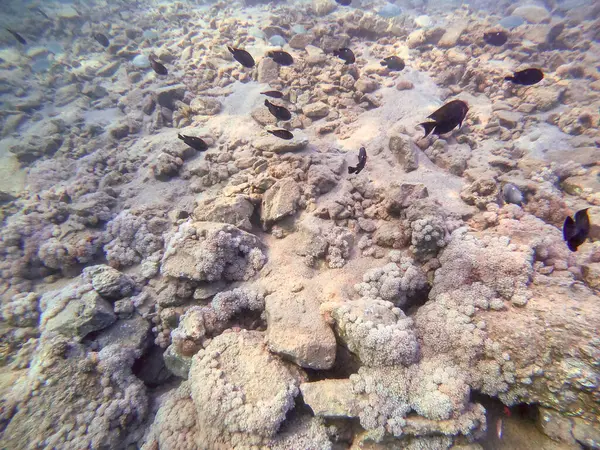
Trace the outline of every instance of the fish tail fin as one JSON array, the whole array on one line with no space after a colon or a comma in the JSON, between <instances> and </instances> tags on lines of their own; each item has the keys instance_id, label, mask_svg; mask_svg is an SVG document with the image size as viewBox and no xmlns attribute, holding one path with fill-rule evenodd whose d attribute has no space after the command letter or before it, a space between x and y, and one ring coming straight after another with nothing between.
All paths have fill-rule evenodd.
<instances>
[{"instance_id":1,"label":"fish tail fin","mask_svg":"<svg viewBox=\"0 0 600 450\"><path fill-rule=\"evenodd\" d=\"M184 140L184 137L182 135L178 133L178 137L180 140Z\"/></svg>"},{"instance_id":2,"label":"fish tail fin","mask_svg":"<svg viewBox=\"0 0 600 450\"><path fill-rule=\"evenodd\" d=\"M380 61L380 65L382 66L386 66L386 62L384 61Z\"/></svg>"},{"instance_id":3,"label":"fish tail fin","mask_svg":"<svg viewBox=\"0 0 600 450\"><path fill-rule=\"evenodd\" d=\"M270 106L270 102L266 99L265 98L264 105L268 107Z\"/></svg>"},{"instance_id":4,"label":"fish tail fin","mask_svg":"<svg viewBox=\"0 0 600 450\"><path fill-rule=\"evenodd\" d=\"M577 246L573 245L573 243L569 241L567 241L567 245L570 251L571 250L573 252L577 252Z\"/></svg>"},{"instance_id":5,"label":"fish tail fin","mask_svg":"<svg viewBox=\"0 0 600 450\"><path fill-rule=\"evenodd\" d=\"M507 81L513 81L515 80L514 76L507 76L503 78Z\"/></svg>"},{"instance_id":6,"label":"fish tail fin","mask_svg":"<svg viewBox=\"0 0 600 450\"><path fill-rule=\"evenodd\" d=\"M418 124L423 127L425 131L425 133L424 137L427 137L434 129L437 125L437 123L435 122L426 122Z\"/></svg>"},{"instance_id":7,"label":"fish tail fin","mask_svg":"<svg viewBox=\"0 0 600 450\"><path fill-rule=\"evenodd\" d=\"M357 167L353 167L349 166L348 169L348 173L351 174L356 172L357 171Z\"/></svg>"}]
</instances>

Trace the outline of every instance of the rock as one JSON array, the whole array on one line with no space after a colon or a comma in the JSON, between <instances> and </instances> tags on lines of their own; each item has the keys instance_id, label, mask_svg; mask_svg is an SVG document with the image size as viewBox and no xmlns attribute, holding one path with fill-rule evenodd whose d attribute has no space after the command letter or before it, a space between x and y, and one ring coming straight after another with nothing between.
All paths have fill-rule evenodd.
<instances>
[{"instance_id":1,"label":"rock","mask_svg":"<svg viewBox=\"0 0 600 450\"><path fill-rule=\"evenodd\" d=\"M600 289L600 263L590 263L582 265L582 270L583 278L590 287L594 289Z\"/></svg>"},{"instance_id":2,"label":"rock","mask_svg":"<svg viewBox=\"0 0 600 450\"><path fill-rule=\"evenodd\" d=\"M175 157L167 153L161 153L152 167L153 168L153 172L156 178L163 181L166 181L174 176L178 175L179 170L183 164L183 160L181 158Z\"/></svg>"},{"instance_id":3,"label":"rock","mask_svg":"<svg viewBox=\"0 0 600 450\"><path fill-rule=\"evenodd\" d=\"M108 131L111 137L117 140L123 139L129 135L129 125L126 121L122 121L110 127Z\"/></svg>"},{"instance_id":4,"label":"rock","mask_svg":"<svg viewBox=\"0 0 600 450\"><path fill-rule=\"evenodd\" d=\"M301 34L297 34L292 37L289 42L289 45L291 48L303 50L312 43L315 37L309 33L305 33Z\"/></svg>"},{"instance_id":5,"label":"rock","mask_svg":"<svg viewBox=\"0 0 600 450\"><path fill-rule=\"evenodd\" d=\"M137 314L134 318L123 320L118 320L109 327L103 330L97 335L96 340L101 348L114 344L124 347L129 347L138 350L142 353L147 349L151 342L152 338L150 331L151 328L149 322Z\"/></svg>"},{"instance_id":6,"label":"rock","mask_svg":"<svg viewBox=\"0 0 600 450\"><path fill-rule=\"evenodd\" d=\"M99 84L85 83L82 89L81 93L93 99L99 99L104 97L109 93L104 87Z\"/></svg>"},{"instance_id":7,"label":"rock","mask_svg":"<svg viewBox=\"0 0 600 450\"><path fill-rule=\"evenodd\" d=\"M377 227L375 222L371 219L367 219L359 216L358 221L359 228L368 233L370 233L376 231Z\"/></svg>"},{"instance_id":8,"label":"rock","mask_svg":"<svg viewBox=\"0 0 600 450\"><path fill-rule=\"evenodd\" d=\"M270 350L302 367L318 370L328 370L334 365L337 345L334 333L319 312L319 303L316 297L308 295L290 294L286 295L277 292L267 296L265 300L267 323L267 343Z\"/></svg>"},{"instance_id":9,"label":"rock","mask_svg":"<svg viewBox=\"0 0 600 450\"><path fill-rule=\"evenodd\" d=\"M17 130L20 125L28 118L25 114L18 113L20 114L12 114L7 117L4 122L2 129L1 136L6 136L13 132Z\"/></svg>"},{"instance_id":10,"label":"rock","mask_svg":"<svg viewBox=\"0 0 600 450\"><path fill-rule=\"evenodd\" d=\"M96 73L97 76L104 77L110 77L114 75L118 70L120 68L121 62L119 61L116 61L109 63L99 69Z\"/></svg>"},{"instance_id":11,"label":"rock","mask_svg":"<svg viewBox=\"0 0 600 450\"><path fill-rule=\"evenodd\" d=\"M451 25L445 32L438 42L438 46L445 48L451 48L456 46L459 39L465 30L467 24L460 22Z\"/></svg>"},{"instance_id":12,"label":"rock","mask_svg":"<svg viewBox=\"0 0 600 450\"><path fill-rule=\"evenodd\" d=\"M219 100L215 98L209 97L197 97L190 102L190 107L195 114L206 115L214 115L218 114L221 110L222 106Z\"/></svg>"},{"instance_id":13,"label":"rock","mask_svg":"<svg viewBox=\"0 0 600 450\"><path fill-rule=\"evenodd\" d=\"M138 55L133 58L132 63L134 66L140 69L147 69L151 67L151 64L149 58L145 55Z\"/></svg>"},{"instance_id":14,"label":"rock","mask_svg":"<svg viewBox=\"0 0 600 450\"><path fill-rule=\"evenodd\" d=\"M251 116L258 124L262 126L269 125L277 125L277 119L270 113L268 109L264 107L261 107L256 109L251 112Z\"/></svg>"},{"instance_id":15,"label":"rock","mask_svg":"<svg viewBox=\"0 0 600 450\"><path fill-rule=\"evenodd\" d=\"M324 16L328 14L334 10L337 6L335 2L331 0L313 0L312 6L317 16Z\"/></svg>"},{"instance_id":16,"label":"rock","mask_svg":"<svg viewBox=\"0 0 600 450\"><path fill-rule=\"evenodd\" d=\"M501 126L504 126L505 128L512 129L516 127L520 123L522 119L522 114L513 111L503 110L494 112Z\"/></svg>"},{"instance_id":17,"label":"rock","mask_svg":"<svg viewBox=\"0 0 600 450\"><path fill-rule=\"evenodd\" d=\"M550 19L550 14L544 7L536 5L524 5L516 8L512 13L513 17L514 16L520 17L530 23L536 24L549 21Z\"/></svg>"},{"instance_id":18,"label":"rock","mask_svg":"<svg viewBox=\"0 0 600 450\"><path fill-rule=\"evenodd\" d=\"M329 418L354 417L358 417L357 399L352 390L352 381L349 379L329 379L308 383L301 383L300 388L304 402L310 407L316 416Z\"/></svg>"},{"instance_id":19,"label":"rock","mask_svg":"<svg viewBox=\"0 0 600 450\"><path fill-rule=\"evenodd\" d=\"M532 90L528 94L526 99L528 103L532 103L536 105L539 110L543 112L547 111L555 107L559 102L559 100L563 93L563 89L558 89L555 87L550 87L538 86L536 90Z\"/></svg>"},{"instance_id":20,"label":"rock","mask_svg":"<svg viewBox=\"0 0 600 450\"><path fill-rule=\"evenodd\" d=\"M168 241L161 265L161 274L173 278L194 281L217 281L223 279L233 281L248 280L260 270L266 261L261 241L254 235L227 224L212 222L186 222L179 226L179 231Z\"/></svg>"},{"instance_id":21,"label":"rock","mask_svg":"<svg viewBox=\"0 0 600 450\"><path fill-rule=\"evenodd\" d=\"M258 72L257 81L260 83L269 83L278 79L279 75L279 65L271 58L263 58L258 64Z\"/></svg>"},{"instance_id":22,"label":"rock","mask_svg":"<svg viewBox=\"0 0 600 450\"><path fill-rule=\"evenodd\" d=\"M70 299L64 308L54 316L47 320L44 327L44 331L51 331L74 337L82 338L92 332L101 330L109 326L115 322L116 318L111 305L94 291L89 291L78 298Z\"/></svg>"},{"instance_id":23,"label":"rock","mask_svg":"<svg viewBox=\"0 0 600 450\"><path fill-rule=\"evenodd\" d=\"M350 36L341 34L332 36L328 35L323 36L321 46L322 51L330 53L334 50L345 47L347 47L350 41Z\"/></svg>"},{"instance_id":24,"label":"rock","mask_svg":"<svg viewBox=\"0 0 600 450\"><path fill-rule=\"evenodd\" d=\"M379 84L375 80L365 77L361 77L355 82L354 87L357 91L364 93L369 93L374 91L379 88Z\"/></svg>"},{"instance_id":25,"label":"rock","mask_svg":"<svg viewBox=\"0 0 600 450\"><path fill-rule=\"evenodd\" d=\"M600 429L597 423L591 423L577 417L572 418L573 426L572 433L577 442L582 444L589 448L596 449L600 449Z\"/></svg>"},{"instance_id":26,"label":"rock","mask_svg":"<svg viewBox=\"0 0 600 450\"><path fill-rule=\"evenodd\" d=\"M392 153L398 162L406 172L408 172L418 169L418 148L409 138L401 135L394 135L390 137L389 148Z\"/></svg>"},{"instance_id":27,"label":"rock","mask_svg":"<svg viewBox=\"0 0 600 450\"><path fill-rule=\"evenodd\" d=\"M58 107L64 106L72 102L76 99L79 94L79 89L77 84L70 84L60 88L56 90L54 98L54 105Z\"/></svg>"},{"instance_id":28,"label":"rock","mask_svg":"<svg viewBox=\"0 0 600 450\"><path fill-rule=\"evenodd\" d=\"M306 105L302 107L302 112L308 117L313 119L317 119L325 117L329 114L329 106L323 102L319 101L318 102Z\"/></svg>"},{"instance_id":29,"label":"rock","mask_svg":"<svg viewBox=\"0 0 600 450\"><path fill-rule=\"evenodd\" d=\"M16 200L17 197L6 191L0 190L0 205L4 205L13 201Z\"/></svg>"},{"instance_id":30,"label":"rock","mask_svg":"<svg viewBox=\"0 0 600 450\"><path fill-rule=\"evenodd\" d=\"M488 204L497 202L499 195L499 188L494 179L481 178L476 180L469 185L466 185L461 191L460 196L463 201L469 205L473 205L482 210L485 210Z\"/></svg>"},{"instance_id":31,"label":"rock","mask_svg":"<svg viewBox=\"0 0 600 450\"><path fill-rule=\"evenodd\" d=\"M141 357L137 359L133 368L136 376L147 386L151 388L159 386L165 383L174 376L166 367L163 355L163 349L155 345Z\"/></svg>"},{"instance_id":32,"label":"rock","mask_svg":"<svg viewBox=\"0 0 600 450\"><path fill-rule=\"evenodd\" d=\"M261 219L264 226L268 226L286 217L296 213L301 194L300 186L291 178L285 178L278 181L266 191L263 197L262 204Z\"/></svg>"},{"instance_id":33,"label":"rock","mask_svg":"<svg viewBox=\"0 0 600 450\"><path fill-rule=\"evenodd\" d=\"M187 87L183 84L177 84L156 89L154 92L156 96L158 104L162 107L167 108L171 110L175 110L175 103L177 100L182 101L184 97Z\"/></svg>"},{"instance_id":34,"label":"rock","mask_svg":"<svg viewBox=\"0 0 600 450\"><path fill-rule=\"evenodd\" d=\"M412 82L408 80L400 80L396 85L396 89L401 91L404 90L408 90L413 89L414 86Z\"/></svg>"},{"instance_id":35,"label":"rock","mask_svg":"<svg viewBox=\"0 0 600 450\"><path fill-rule=\"evenodd\" d=\"M176 352L174 346L170 345L163 354L163 357L166 368L173 374L178 377L185 379L187 379L192 362L192 357L182 355Z\"/></svg>"},{"instance_id":36,"label":"rock","mask_svg":"<svg viewBox=\"0 0 600 450\"><path fill-rule=\"evenodd\" d=\"M385 201L387 211L392 214L399 214L401 210L408 207L420 199L428 197L428 192L426 186L421 183L403 183L399 184L395 183L389 187L385 197L386 197L386 203Z\"/></svg>"},{"instance_id":37,"label":"rock","mask_svg":"<svg viewBox=\"0 0 600 450\"><path fill-rule=\"evenodd\" d=\"M206 199L199 201L193 213L193 217L198 221L204 221L228 223L245 230L251 231L252 227L250 219L254 211L254 205L242 195L236 195L232 197L227 197L219 196L215 198Z\"/></svg>"},{"instance_id":38,"label":"rock","mask_svg":"<svg viewBox=\"0 0 600 450\"><path fill-rule=\"evenodd\" d=\"M284 140L271 135L256 140L252 144L256 149L268 152L279 153L298 151L304 149L308 144L308 139L304 136L300 136L296 133L293 139L289 140Z\"/></svg>"},{"instance_id":39,"label":"rock","mask_svg":"<svg viewBox=\"0 0 600 450\"><path fill-rule=\"evenodd\" d=\"M35 137L24 144L21 144L10 147L10 151L22 165L28 164L44 156L51 156L59 149L63 142L63 138L59 134L45 135L43 139Z\"/></svg>"},{"instance_id":40,"label":"rock","mask_svg":"<svg viewBox=\"0 0 600 450\"><path fill-rule=\"evenodd\" d=\"M90 279L94 290L102 297L109 300L118 300L131 294L136 285L130 277L107 265L96 265L84 269L83 273L84 279Z\"/></svg>"},{"instance_id":41,"label":"rock","mask_svg":"<svg viewBox=\"0 0 600 450\"><path fill-rule=\"evenodd\" d=\"M336 186L338 179L331 169L324 165L318 164L314 164L309 167L307 178L307 182L311 185L318 189L319 194L324 194L332 190Z\"/></svg>"}]
</instances>

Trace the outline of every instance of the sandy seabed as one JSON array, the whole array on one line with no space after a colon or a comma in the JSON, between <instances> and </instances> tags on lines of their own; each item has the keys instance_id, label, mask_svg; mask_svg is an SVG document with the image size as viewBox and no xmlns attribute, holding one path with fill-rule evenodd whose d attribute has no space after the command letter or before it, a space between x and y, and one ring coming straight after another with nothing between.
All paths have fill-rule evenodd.
<instances>
[{"instance_id":1,"label":"sandy seabed","mask_svg":"<svg viewBox=\"0 0 600 450\"><path fill-rule=\"evenodd\" d=\"M356 2L346 7L327 0L263 4L170 2L5 3L1 22L28 41L24 46L7 31L0 32L0 337L0 447L10 449L423 449L600 449L600 7L595 1L499 2ZM470 108L462 127L446 135L423 137L422 121L445 102L462 99ZM561 235L565 218L586 207L591 221L590 238L573 253ZM545 79L532 86L518 86L503 77L530 66L542 68ZM283 99L269 99L292 112L291 121L278 121L263 104L267 90L281 90ZM235 62L226 46L247 50L257 63L248 69ZM280 48L292 55L295 64L282 67L265 54ZM497 47L485 43L483 33L504 30L509 41ZM209 147L198 152L177 138L178 134L201 137ZM379 62L392 54L404 59L405 69L393 72ZM348 174L363 146L369 158L360 174ZM355 53L355 64L346 64L332 52L346 46ZM150 54L169 70L161 76L150 68ZM293 140L278 139L266 130L291 130ZM110 40L106 49L92 36L100 32Z\"/></svg>"}]
</instances>

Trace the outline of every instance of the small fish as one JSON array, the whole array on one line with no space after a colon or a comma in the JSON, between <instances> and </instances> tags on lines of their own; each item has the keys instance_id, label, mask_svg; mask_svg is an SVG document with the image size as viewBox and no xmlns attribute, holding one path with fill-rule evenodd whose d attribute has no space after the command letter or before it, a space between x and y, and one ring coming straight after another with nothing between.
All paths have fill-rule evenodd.
<instances>
[{"instance_id":1,"label":"small fish","mask_svg":"<svg viewBox=\"0 0 600 450\"><path fill-rule=\"evenodd\" d=\"M346 65L347 64L353 64L355 61L355 56L353 52L348 48L341 48L333 51L334 56L336 56L344 60Z\"/></svg>"},{"instance_id":2,"label":"small fish","mask_svg":"<svg viewBox=\"0 0 600 450\"><path fill-rule=\"evenodd\" d=\"M259 93L262 95L265 95L274 98L279 99L283 98L284 94L278 91L273 90L271 91L267 91Z\"/></svg>"},{"instance_id":3,"label":"small fish","mask_svg":"<svg viewBox=\"0 0 600 450\"><path fill-rule=\"evenodd\" d=\"M352 2L352 0L335 0L336 2L337 3L343 6L350 6Z\"/></svg>"},{"instance_id":4,"label":"small fish","mask_svg":"<svg viewBox=\"0 0 600 450\"><path fill-rule=\"evenodd\" d=\"M267 53L267 56L271 58L277 63L284 66L288 66L292 65L294 61L292 56L288 53L284 51L271 51Z\"/></svg>"},{"instance_id":5,"label":"small fish","mask_svg":"<svg viewBox=\"0 0 600 450\"><path fill-rule=\"evenodd\" d=\"M513 76L509 76L505 77L505 80L510 81L515 84L530 86L539 82L544 78L544 73L539 69L535 68L531 68L516 72L515 72Z\"/></svg>"},{"instance_id":6,"label":"small fish","mask_svg":"<svg viewBox=\"0 0 600 450\"><path fill-rule=\"evenodd\" d=\"M15 32L8 28L5 29L14 36L17 41L24 45L27 45L27 42L19 33Z\"/></svg>"},{"instance_id":7,"label":"small fish","mask_svg":"<svg viewBox=\"0 0 600 450\"><path fill-rule=\"evenodd\" d=\"M496 31L494 32L486 32L483 36L483 40L488 44L494 46L502 46L507 42L508 38L508 34L503 31Z\"/></svg>"},{"instance_id":8,"label":"small fish","mask_svg":"<svg viewBox=\"0 0 600 450\"><path fill-rule=\"evenodd\" d=\"M94 33L93 36L94 39L101 45L106 48L107 47L110 45L110 41L109 40L104 34L100 33Z\"/></svg>"},{"instance_id":9,"label":"small fish","mask_svg":"<svg viewBox=\"0 0 600 450\"><path fill-rule=\"evenodd\" d=\"M469 109L467 104L460 100L454 100L444 105L429 116L427 117L433 120L433 122L426 122L419 124L425 129L425 133L424 137L428 136L431 132L438 135L448 133L458 126L460 128L465 117Z\"/></svg>"},{"instance_id":10,"label":"small fish","mask_svg":"<svg viewBox=\"0 0 600 450\"><path fill-rule=\"evenodd\" d=\"M157 61L156 61L155 57L151 55L147 58L149 58L151 65L152 68L157 74L162 75L168 75L168 71L164 65Z\"/></svg>"},{"instance_id":11,"label":"small fish","mask_svg":"<svg viewBox=\"0 0 600 450\"><path fill-rule=\"evenodd\" d=\"M364 168L366 164L367 160L367 155L365 147L361 147L359 151L358 159L358 163L356 167L349 166L348 169L348 173L350 174L354 173L359 174Z\"/></svg>"},{"instance_id":12,"label":"small fish","mask_svg":"<svg viewBox=\"0 0 600 450\"><path fill-rule=\"evenodd\" d=\"M278 129L274 130L267 130L267 132L273 135L282 139L289 140L293 139L294 135L289 131L284 129Z\"/></svg>"},{"instance_id":13,"label":"small fish","mask_svg":"<svg viewBox=\"0 0 600 450\"><path fill-rule=\"evenodd\" d=\"M278 120L282 120L286 121L291 119L291 114L289 110L288 110L284 107L275 105L265 99L264 104L266 106L267 106L271 114L277 118Z\"/></svg>"},{"instance_id":14,"label":"small fish","mask_svg":"<svg viewBox=\"0 0 600 450\"><path fill-rule=\"evenodd\" d=\"M590 220L587 212L588 208L576 212L574 219L569 216L566 218L563 227L563 237L571 251L576 252L579 246L583 244L589 235L590 227Z\"/></svg>"},{"instance_id":15,"label":"small fish","mask_svg":"<svg viewBox=\"0 0 600 450\"><path fill-rule=\"evenodd\" d=\"M178 134L178 138L184 142L184 143L198 151L202 151L207 150L208 146L203 139L194 136L190 136Z\"/></svg>"},{"instance_id":16,"label":"small fish","mask_svg":"<svg viewBox=\"0 0 600 450\"><path fill-rule=\"evenodd\" d=\"M387 66L389 70L399 71L403 70L405 67L405 63L400 57L396 56L390 56L385 58L383 58L385 59L379 63L383 66Z\"/></svg>"},{"instance_id":17,"label":"small fish","mask_svg":"<svg viewBox=\"0 0 600 450\"><path fill-rule=\"evenodd\" d=\"M502 439L503 431L503 421L501 418L497 420L496 425L497 438L500 440Z\"/></svg>"},{"instance_id":18,"label":"small fish","mask_svg":"<svg viewBox=\"0 0 600 450\"><path fill-rule=\"evenodd\" d=\"M34 7L32 10L32 11L37 12L43 16L44 18L49 19L51 18L42 10L42 9L38 7Z\"/></svg>"},{"instance_id":19,"label":"small fish","mask_svg":"<svg viewBox=\"0 0 600 450\"><path fill-rule=\"evenodd\" d=\"M254 67L255 63L253 58L247 51L240 49L233 48L229 46L227 46L228 49L233 56L234 59L245 67L250 68Z\"/></svg>"},{"instance_id":20,"label":"small fish","mask_svg":"<svg viewBox=\"0 0 600 450\"><path fill-rule=\"evenodd\" d=\"M523 195L519 189L514 185L510 183L506 183L502 189L502 196L505 202L508 203L515 204L521 206L523 201Z\"/></svg>"}]
</instances>

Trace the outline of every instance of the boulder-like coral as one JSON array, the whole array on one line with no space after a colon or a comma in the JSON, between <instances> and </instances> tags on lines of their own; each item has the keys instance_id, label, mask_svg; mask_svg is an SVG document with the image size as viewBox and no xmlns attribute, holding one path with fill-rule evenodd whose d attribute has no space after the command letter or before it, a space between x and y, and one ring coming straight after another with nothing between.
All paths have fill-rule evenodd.
<instances>
[{"instance_id":1,"label":"boulder-like coral","mask_svg":"<svg viewBox=\"0 0 600 450\"><path fill-rule=\"evenodd\" d=\"M83 279L91 282L94 289L99 295L106 299L114 300L118 300L132 293L135 285L132 279L113 268L105 265L98 265L85 268L83 272Z\"/></svg>"},{"instance_id":2,"label":"boulder-like coral","mask_svg":"<svg viewBox=\"0 0 600 450\"><path fill-rule=\"evenodd\" d=\"M107 224L106 231L110 240L104 247L106 253L106 257L110 265L118 268L130 266L139 263L144 259L161 250L163 246L162 232L165 228L167 222L157 218L147 220L143 214L134 214L129 210L125 210L118 215L111 221Z\"/></svg>"},{"instance_id":3,"label":"boulder-like coral","mask_svg":"<svg viewBox=\"0 0 600 450\"><path fill-rule=\"evenodd\" d=\"M362 299L344 303L332 309L331 316L335 320L336 331L341 340L346 344L349 350L357 355L363 364L370 366L408 366L417 361L418 355L418 346L413 327L412 319L406 317L400 309L395 307L392 303L380 300Z\"/></svg>"},{"instance_id":4,"label":"boulder-like coral","mask_svg":"<svg viewBox=\"0 0 600 450\"><path fill-rule=\"evenodd\" d=\"M426 261L437 256L438 252L448 244L450 233L454 227L454 223L448 219L445 213L441 207L432 201L428 200L420 200L408 207L406 211L406 217L410 226L411 240L411 249L416 259Z\"/></svg>"},{"instance_id":5,"label":"boulder-like coral","mask_svg":"<svg viewBox=\"0 0 600 450\"><path fill-rule=\"evenodd\" d=\"M207 448L217 448L223 446L233 448L239 445L259 445L275 435L289 410L294 407L294 398L299 392L298 386L305 376L298 369L284 362L270 353L264 343L264 334L254 331L227 332L212 340L208 347L194 356L189 376L192 398L196 407L199 431L203 436L201 441Z\"/></svg>"},{"instance_id":6,"label":"boulder-like coral","mask_svg":"<svg viewBox=\"0 0 600 450\"><path fill-rule=\"evenodd\" d=\"M257 237L228 224L205 222L186 222L168 239L167 248L163 257L161 267L161 273L170 277L197 281L236 280L247 280L254 276L264 265L267 259L263 251L263 245Z\"/></svg>"},{"instance_id":7,"label":"boulder-like coral","mask_svg":"<svg viewBox=\"0 0 600 450\"><path fill-rule=\"evenodd\" d=\"M241 195L237 195L233 197L221 197L206 199L198 203L193 213L193 217L198 221L219 222L229 223L241 229L249 231L253 228L250 219L254 211L254 207L252 203Z\"/></svg>"},{"instance_id":8,"label":"boulder-like coral","mask_svg":"<svg viewBox=\"0 0 600 450\"><path fill-rule=\"evenodd\" d=\"M390 252L391 259L398 262L392 262L382 267L371 269L364 274L362 283L355 284L354 288L361 296L374 299L381 299L392 302L399 307L403 307L406 302L408 296L413 294L427 285L427 280L425 275L419 267L415 266L410 258L401 256L398 252Z\"/></svg>"},{"instance_id":9,"label":"boulder-like coral","mask_svg":"<svg viewBox=\"0 0 600 450\"><path fill-rule=\"evenodd\" d=\"M38 323L40 313L38 303L38 295L32 292L30 293L24 293L13 296L11 300L3 304L2 303L1 314L2 319L10 325L17 327L35 327Z\"/></svg>"}]
</instances>

